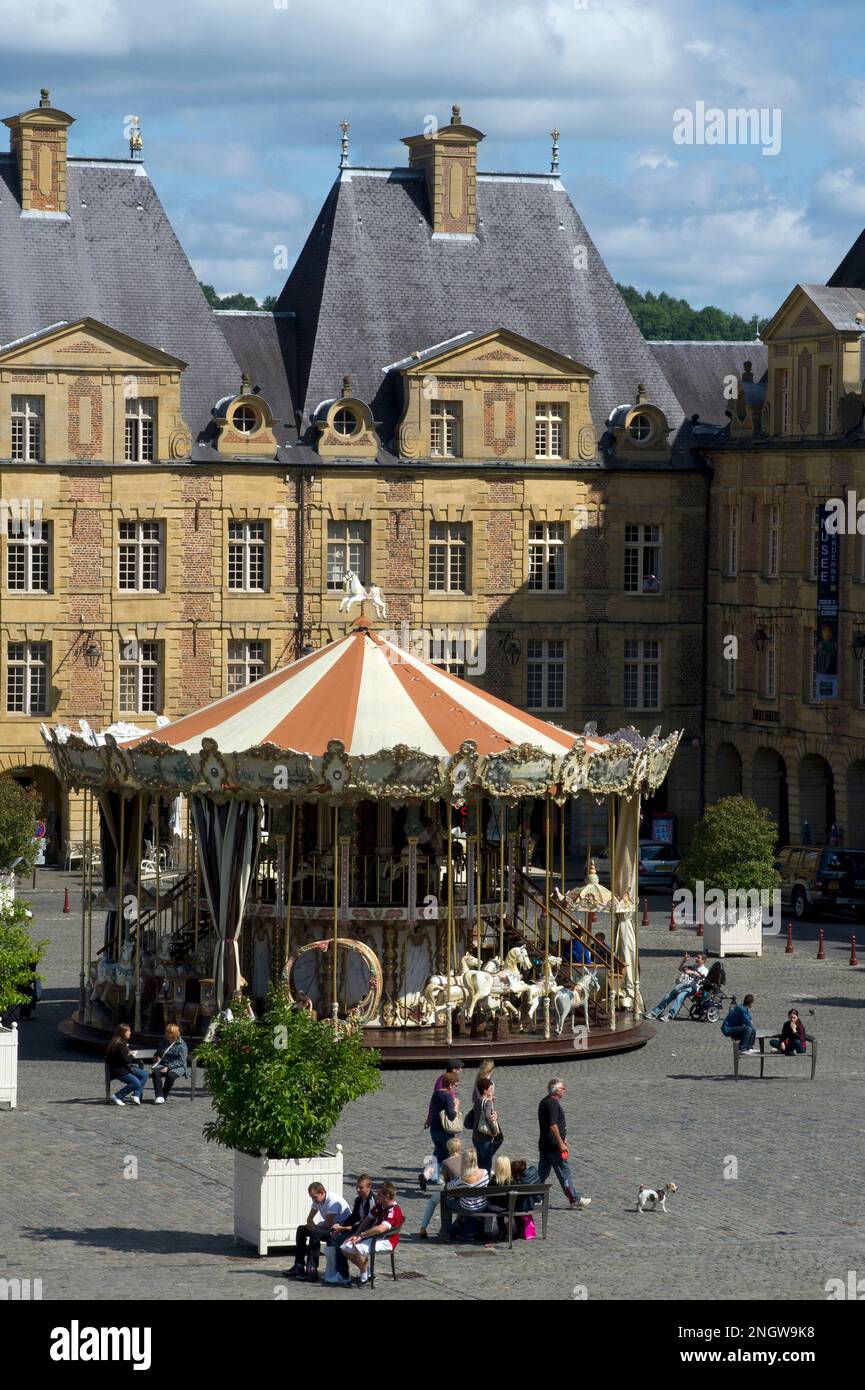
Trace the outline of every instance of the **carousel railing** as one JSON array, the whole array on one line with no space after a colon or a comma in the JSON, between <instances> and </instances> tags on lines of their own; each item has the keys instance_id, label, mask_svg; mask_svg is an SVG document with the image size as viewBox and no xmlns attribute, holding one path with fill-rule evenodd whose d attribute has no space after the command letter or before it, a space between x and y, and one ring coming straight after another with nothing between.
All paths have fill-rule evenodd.
<instances>
[{"instance_id":1,"label":"carousel railing","mask_svg":"<svg viewBox=\"0 0 865 1390\"><path fill-rule=\"evenodd\" d=\"M570 947L575 942L582 946L584 954L589 956L593 967L601 969L603 983L600 998L605 1016L609 1019L612 1001L626 968L626 961L615 952L607 942L599 939L566 905L551 899L549 905L550 922L558 927L558 942L568 941L568 957L563 960L558 973L564 974L570 983L585 972L586 962L575 961ZM527 875L523 874L520 882L522 902L517 902L515 916L517 927L523 934L527 946L531 951L543 953L545 946L544 918L546 913L546 897L538 892ZM529 914L528 907L535 909Z\"/></svg>"}]
</instances>

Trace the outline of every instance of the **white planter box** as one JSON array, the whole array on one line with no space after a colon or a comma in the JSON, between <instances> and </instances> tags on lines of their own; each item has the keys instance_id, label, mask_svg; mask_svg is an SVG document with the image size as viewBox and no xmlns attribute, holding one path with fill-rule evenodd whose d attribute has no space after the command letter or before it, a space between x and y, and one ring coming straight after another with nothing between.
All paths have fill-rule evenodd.
<instances>
[{"instance_id":1,"label":"white planter box","mask_svg":"<svg viewBox=\"0 0 865 1390\"><path fill-rule=\"evenodd\" d=\"M740 915L736 910L727 910L725 922L706 921L704 928L704 947L707 955L719 957L734 955L762 956L763 929L762 908L758 908ZM707 911L707 917L714 917L717 913Z\"/></svg>"},{"instance_id":2,"label":"white planter box","mask_svg":"<svg viewBox=\"0 0 865 1390\"><path fill-rule=\"evenodd\" d=\"M0 1027L0 1109L11 1109L17 1106L18 1025L13 1023L9 1030Z\"/></svg>"},{"instance_id":3,"label":"white planter box","mask_svg":"<svg viewBox=\"0 0 865 1390\"><path fill-rule=\"evenodd\" d=\"M305 1223L311 1207L308 1186L312 1181L320 1181L326 1189L343 1194L343 1156L341 1144L336 1151L313 1158L274 1160L235 1151L235 1184L234 1233L235 1241L244 1241L257 1247L259 1255L267 1255L270 1246L294 1246L297 1227Z\"/></svg>"}]
</instances>

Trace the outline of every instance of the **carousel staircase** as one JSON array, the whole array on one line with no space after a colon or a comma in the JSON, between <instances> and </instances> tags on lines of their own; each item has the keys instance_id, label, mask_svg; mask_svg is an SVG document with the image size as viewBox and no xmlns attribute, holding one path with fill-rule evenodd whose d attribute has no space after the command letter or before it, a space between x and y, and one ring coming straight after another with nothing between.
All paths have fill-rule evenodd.
<instances>
[{"instance_id":1,"label":"carousel staircase","mask_svg":"<svg viewBox=\"0 0 865 1390\"><path fill-rule=\"evenodd\" d=\"M557 928L559 942L579 942L590 956L593 963L607 969L615 976L621 976L625 970L625 960L613 952L610 945L598 939L568 906L550 898L550 922ZM546 911L545 899L527 875L522 874L520 883L522 901L517 905L515 920L529 950L543 955L545 948L544 918ZM569 959L563 962L560 972L572 980L576 969L579 974L579 964Z\"/></svg>"}]
</instances>

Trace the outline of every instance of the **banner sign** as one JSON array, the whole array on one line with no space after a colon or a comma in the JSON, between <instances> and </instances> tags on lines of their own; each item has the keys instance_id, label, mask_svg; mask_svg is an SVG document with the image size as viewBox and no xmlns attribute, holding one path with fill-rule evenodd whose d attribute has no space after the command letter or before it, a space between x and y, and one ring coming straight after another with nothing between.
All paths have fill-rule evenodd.
<instances>
[{"instance_id":1,"label":"banner sign","mask_svg":"<svg viewBox=\"0 0 865 1390\"><path fill-rule=\"evenodd\" d=\"M839 599L839 536L837 532L828 533L826 524L827 514L825 506L821 506L817 575L817 621L815 663L814 698L819 701L838 699Z\"/></svg>"}]
</instances>

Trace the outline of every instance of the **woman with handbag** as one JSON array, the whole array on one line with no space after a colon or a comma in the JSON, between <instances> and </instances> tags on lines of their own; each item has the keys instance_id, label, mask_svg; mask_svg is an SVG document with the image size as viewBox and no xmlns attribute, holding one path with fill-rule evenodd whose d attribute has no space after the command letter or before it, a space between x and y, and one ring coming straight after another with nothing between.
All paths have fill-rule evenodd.
<instances>
[{"instance_id":1,"label":"woman with handbag","mask_svg":"<svg viewBox=\"0 0 865 1390\"><path fill-rule=\"evenodd\" d=\"M188 1048L180 1033L180 1027L172 1022L166 1026L164 1039L157 1049L157 1053L151 1073L155 1094L155 1104L163 1104L168 1097L177 1079L187 1075Z\"/></svg>"},{"instance_id":2,"label":"woman with handbag","mask_svg":"<svg viewBox=\"0 0 865 1390\"><path fill-rule=\"evenodd\" d=\"M430 1133L436 1158L440 1166L448 1158L447 1143L452 1136L462 1131L463 1125L460 1109L460 1103L456 1093L459 1082L459 1072L447 1071L444 1075L444 1085L434 1091L429 1113Z\"/></svg>"},{"instance_id":3,"label":"woman with handbag","mask_svg":"<svg viewBox=\"0 0 865 1390\"><path fill-rule=\"evenodd\" d=\"M479 1167L491 1172L494 1147L498 1147L502 1141L495 1104L495 1083L488 1077L481 1077L476 1084L477 1100L473 1108L474 1123L472 1133L472 1141L477 1154Z\"/></svg>"}]
</instances>

